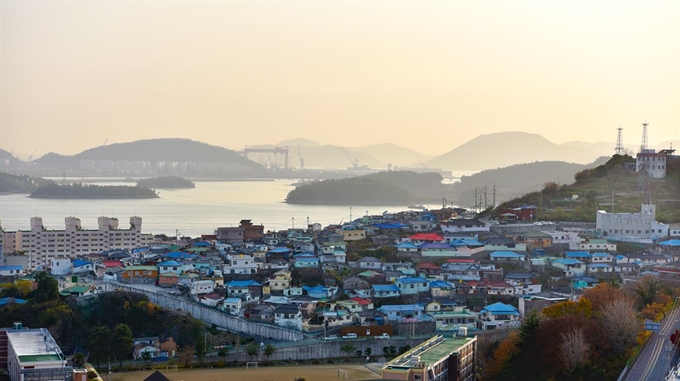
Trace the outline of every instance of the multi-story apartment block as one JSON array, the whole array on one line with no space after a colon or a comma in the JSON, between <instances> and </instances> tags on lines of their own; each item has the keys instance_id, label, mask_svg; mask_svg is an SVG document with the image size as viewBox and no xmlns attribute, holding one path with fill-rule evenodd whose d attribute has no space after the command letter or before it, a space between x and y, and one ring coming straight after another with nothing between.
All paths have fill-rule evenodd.
<instances>
[{"instance_id":1,"label":"multi-story apartment block","mask_svg":"<svg viewBox=\"0 0 680 381\"><path fill-rule=\"evenodd\" d=\"M74 258L79 255L119 249L125 249L130 250L147 245L153 241L153 234L141 234L142 224L142 217L130 217L130 228L120 230L118 218L98 217L98 228L88 230L82 228L80 219L73 217L65 217L65 230L49 230L44 228L42 217L31 217L31 230L8 231L0 230L0 244L5 252L22 252L29 256L29 268L34 269L39 267L48 268L53 257L65 257Z\"/></svg>"}]
</instances>

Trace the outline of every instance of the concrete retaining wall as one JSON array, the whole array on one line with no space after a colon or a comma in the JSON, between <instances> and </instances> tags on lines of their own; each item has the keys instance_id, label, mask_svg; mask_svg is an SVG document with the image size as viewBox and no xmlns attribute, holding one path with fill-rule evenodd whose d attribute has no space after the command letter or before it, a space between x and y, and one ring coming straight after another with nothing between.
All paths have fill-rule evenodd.
<instances>
[{"instance_id":1,"label":"concrete retaining wall","mask_svg":"<svg viewBox=\"0 0 680 381\"><path fill-rule=\"evenodd\" d=\"M348 357L355 357L355 353L349 355L341 349L344 344L350 342L356 347L355 351L360 349L364 354L366 349L370 347L372 352L371 357L379 356L383 356L383 347L394 346L398 352L400 347L408 345L413 347L425 341L427 339L390 339L386 340L370 339L364 340L340 340L300 346L282 347L278 347L272 356L269 357L269 361L286 361L291 360L300 361L304 360L325 359ZM222 361L231 362L236 361L240 362L253 361L257 361L261 362L267 360L263 354L251 357L243 351L243 346L241 346L241 353L236 353L230 352L226 357L212 356L208 356L204 358L204 362L213 362Z\"/></svg>"},{"instance_id":2,"label":"concrete retaining wall","mask_svg":"<svg viewBox=\"0 0 680 381\"><path fill-rule=\"evenodd\" d=\"M116 284L114 287L121 290L146 295L152 303L167 309L187 311L195 318L207 324L214 324L218 326L232 331L244 333L249 335L269 337L270 338L283 341L300 341L304 339L304 333L248 320L228 315L220 311L199 304L193 301L129 286L130 285Z\"/></svg>"}]
</instances>

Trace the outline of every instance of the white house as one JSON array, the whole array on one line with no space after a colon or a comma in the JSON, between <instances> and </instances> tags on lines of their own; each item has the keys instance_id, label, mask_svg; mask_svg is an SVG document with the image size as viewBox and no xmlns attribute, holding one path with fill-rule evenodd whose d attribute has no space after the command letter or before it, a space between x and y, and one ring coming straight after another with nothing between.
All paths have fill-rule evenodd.
<instances>
[{"instance_id":1,"label":"white house","mask_svg":"<svg viewBox=\"0 0 680 381\"><path fill-rule=\"evenodd\" d=\"M282 305L277 307L274 311L274 322L276 325L300 331L302 330L302 313L298 307L299 306L286 305Z\"/></svg>"},{"instance_id":2,"label":"white house","mask_svg":"<svg viewBox=\"0 0 680 381\"><path fill-rule=\"evenodd\" d=\"M454 219L441 223L440 225L442 232L448 233L455 232L453 233L464 232L487 232L490 230L489 226L482 222L477 219Z\"/></svg>"},{"instance_id":3,"label":"white house","mask_svg":"<svg viewBox=\"0 0 680 381\"><path fill-rule=\"evenodd\" d=\"M482 329L487 330L501 328L505 326L511 327L515 327L519 326L520 313L514 306L498 302L487 306L479 312L479 318Z\"/></svg>"},{"instance_id":4,"label":"white house","mask_svg":"<svg viewBox=\"0 0 680 381\"><path fill-rule=\"evenodd\" d=\"M215 283L213 280L199 280L191 283L191 295L214 293Z\"/></svg>"},{"instance_id":5,"label":"white house","mask_svg":"<svg viewBox=\"0 0 680 381\"><path fill-rule=\"evenodd\" d=\"M57 276L64 276L70 274L73 268L73 265L71 259L63 257L57 257L53 258L50 258L50 274Z\"/></svg>"},{"instance_id":6,"label":"white house","mask_svg":"<svg viewBox=\"0 0 680 381\"><path fill-rule=\"evenodd\" d=\"M173 260L169 261L166 261L159 264L158 265L160 274L171 273L178 274L178 275L182 274L183 270L183 264Z\"/></svg>"},{"instance_id":7,"label":"white house","mask_svg":"<svg viewBox=\"0 0 680 381\"><path fill-rule=\"evenodd\" d=\"M238 316L240 313L243 307L243 303L241 299L239 298L228 298L223 301L222 307L223 305L222 310L227 313L234 316Z\"/></svg>"},{"instance_id":8,"label":"white house","mask_svg":"<svg viewBox=\"0 0 680 381\"><path fill-rule=\"evenodd\" d=\"M253 274L257 273L258 266L253 257L249 255L239 254L230 254L227 258L227 263L223 266L224 274Z\"/></svg>"},{"instance_id":9,"label":"white house","mask_svg":"<svg viewBox=\"0 0 680 381\"><path fill-rule=\"evenodd\" d=\"M380 259L373 257L365 257L356 261L357 267L363 269L373 269L380 270L382 266L382 263Z\"/></svg>"},{"instance_id":10,"label":"white house","mask_svg":"<svg viewBox=\"0 0 680 381\"><path fill-rule=\"evenodd\" d=\"M373 291L373 296L376 298L385 298L396 297L400 296L400 291L398 287L394 284L387 284L383 285L377 284L372 284L371 287Z\"/></svg>"},{"instance_id":11,"label":"white house","mask_svg":"<svg viewBox=\"0 0 680 381\"><path fill-rule=\"evenodd\" d=\"M580 276L584 275L586 268L584 262L577 259L560 259L552 262L552 266L563 270L566 277L571 277Z\"/></svg>"}]
</instances>

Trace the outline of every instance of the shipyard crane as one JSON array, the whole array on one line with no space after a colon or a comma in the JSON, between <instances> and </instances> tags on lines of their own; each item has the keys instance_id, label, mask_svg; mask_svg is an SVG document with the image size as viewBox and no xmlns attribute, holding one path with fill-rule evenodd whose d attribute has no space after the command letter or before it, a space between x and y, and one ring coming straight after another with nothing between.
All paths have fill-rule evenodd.
<instances>
[{"instance_id":1,"label":"shipyard crane","mask_svg":"<svg viewBox=\"0 0 680 381\"><path fill-rule=\"evenodd\" d=\"M103 144L102 145L102 146L106 146L107 142L108 142L108 138L106 138Z\"/></svg>"},{"instance_id":2,"label":"shipyard crane","mask_svg":"<svg viewBox=\"0 0 680 381\"><path fill-rule=\"evenodd\" d=\"M417 154L414 154L417 159L423 167L425 169L427 169L427 165L423 163L421 159L419 158Z\"/></svg>"},{"instance_id":3,"label":"shipyard crane","mask_svg":"<svg viewBox=\"0 0 680 381\"><path fill-rule=\"evenodd\" d=\"M29 162L32 162L33 160L33 158L38 149L38 146L29 157Z\"/></svg>"},{"instance_id":4,"label":"shipyard crane","mask_svg":"<svg viewBox=\"0 0 680 381\"><path fill-rule=\"evenodd\" d=\"M359 166L359 160L350 156L344 147L343 146L343 151L347 157L351 164L353 168L358 168Z\"/></svg>"},{"instance_id":5,"label":"shipyard crane","mask_svg":"<svg viewBox=\"0 0 680 381\"><path fill-rule=\"evenodd\" d=\"M301 156L300 147L299 145L297 146L299 158L300 164L300 170L304 170L305 164L303 157Z\"/></svg>"}]
</instances>

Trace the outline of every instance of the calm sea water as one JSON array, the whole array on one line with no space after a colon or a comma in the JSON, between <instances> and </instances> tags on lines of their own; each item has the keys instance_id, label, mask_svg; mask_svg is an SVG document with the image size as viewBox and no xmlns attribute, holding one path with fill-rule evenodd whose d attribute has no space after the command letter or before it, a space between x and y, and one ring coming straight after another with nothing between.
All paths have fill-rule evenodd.
<instances>
[{"instance_id":1,"label":"calm sea water","mask_svg":"<svg viewBox=\"0 0 680 381\"><path fill-rule=\"evenodd\" d=\"M23 195L0 195L0 223L5 230L30 229L30 217L41 216L46 229L64 229L64 217L71 216L80 218L83 228L92 229L97 228L97 217L106 216L119 218L120 227L127 227L130 216L138 215L143 218L142 232L146 233L174 235L177 229L181 234L194 237L203 234L213 234L215 228L222 226L237 226L240 220L249 219L258 224L263 224L266 230L280 230L292 227L306 227L308 217L311 224L317 222L326 225L350 220L350 206L317 206L291 205L283 202L288 192L294 188L291 180L268 181L196 182L196 188L183 190L161 190L159 199L115 200L63 200L33 199ZM398 211L406 209L406 205L387 206L352 207L352 218L367 214L380 214L385 211ZM115 185L120 184L108 182L100 184Z\"/></svg>"}]
</instances>

